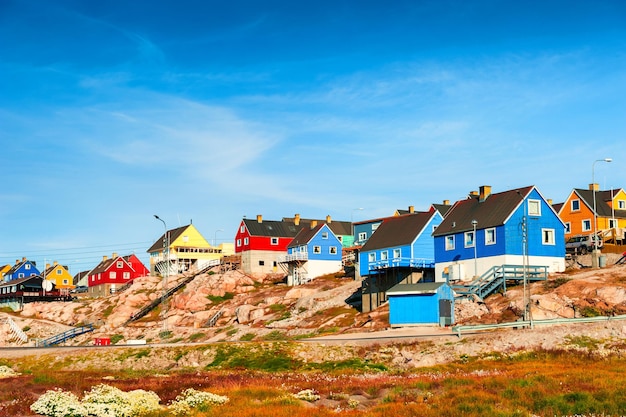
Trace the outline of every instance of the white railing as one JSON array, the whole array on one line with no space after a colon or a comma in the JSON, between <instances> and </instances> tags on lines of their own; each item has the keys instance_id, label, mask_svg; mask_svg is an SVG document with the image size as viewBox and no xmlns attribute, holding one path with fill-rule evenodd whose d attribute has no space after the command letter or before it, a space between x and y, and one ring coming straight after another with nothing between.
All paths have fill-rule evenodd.
<instances>
[{"instance_id":1,"label":"white railing","mask_svg":"<svg viewBox=\"0 0 626 417\"><path fill-rule=\"evenodd\" d=\"M12 319L11 317L7 317L6 320L11 330L11 334L14 338L23 343L25 343L28 341L28 337L26 335L15 323Z\"/></svg>"},{"instance_id":2,"label":"white railing","mask_svg":"<svg viewBox=\"0 0 626 417\"><path fill-rule=\"evenodd\" d=\"M308 252L296 252L298 253L283 255L278 257L278 262L282 263L296 261L307 261L308 259Z\"/></svg>"}]
</instances>

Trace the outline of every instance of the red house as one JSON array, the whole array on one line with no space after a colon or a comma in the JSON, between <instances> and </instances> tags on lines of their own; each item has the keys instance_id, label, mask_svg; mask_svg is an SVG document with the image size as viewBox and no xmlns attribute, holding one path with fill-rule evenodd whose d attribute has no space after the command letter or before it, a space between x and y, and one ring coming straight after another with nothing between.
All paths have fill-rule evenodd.
<instances>
[{"instance_id":1,"label":"red house","mask_svg":"<svg viewBox=\"0 0 626 417\"><path fill-rule=\"evenodd\" d=\"M144 266L137 256L133 254L123 257L119 256L114 252L111 259L104 256L102 261L93 269L88 274L88 292L90 296L95 297L106 296L114 292L120 287L138 277L149 275L149 269Z\"/></svg>"},{"instance_id":2,"label":"red house","mask_svg":"<svg viewBox=\"0 0 626 417\"><path fill-rule=\"evenodd\" d=\"M241 254L241 267L244 272L249 274L254 273L269 273L278 271L278 258L287 253L287 247L302 227L299 223L299 216L297 216L294 222L288 221L264 221L261 215L257 215L256 220L248 219L243 219L240 225L235 238L235 253Z\"/></svg>"}]
</instances>

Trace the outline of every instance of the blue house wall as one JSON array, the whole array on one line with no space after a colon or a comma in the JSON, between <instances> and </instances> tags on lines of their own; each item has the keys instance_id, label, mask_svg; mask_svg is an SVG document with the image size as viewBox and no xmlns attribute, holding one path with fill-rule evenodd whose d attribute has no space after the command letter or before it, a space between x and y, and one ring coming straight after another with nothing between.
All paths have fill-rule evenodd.
<instances>
[{"instance_id":1,"label":"blue house wall","mask_svg":"<svg viewBox=\"0 0 626 417\"><path fill-rule=\"evenodd\" d=\"M333 261L342 259L342 243L325 223L310 240L306 243L308 258L310 260L331 260ZM299 246L288 247L288 254L296 254L299 250ZM321 253L318 254L314 252L314 247L318 245L321 249ZM330 247L335 247L337 253L331 254L330 252ZM326 238L324 238L324 234L326 234Z\"/></svg>"},{"instance_id":2,"label":"blue house wall","mask_svg":"<svg viewBox=\"0 0 626 417\"><path fill-rule=\"evenodd\" d=\"M40 272L32 262L27 261L11 274L6 274L4 278L7 281L31 276L40 274Z\"/></svg>"},{"instance_id":3,"label":"blue house wall","mask_svg":"<svg viewBox=\"0 0 626 417\"><path fill-rule=\"evenodd\" d=\"M394 326L403 325L434 324L440 324L440 300L454 300L454 296L450 286L445 284L438 288L435 294L398 294L388 293L390 319L389 317L390 325Z\"/></svg>"},{"instance_id":4,"label":"blue house wall","mask_svg":"<svg viewBox=\"0 0 626 417\"><path fill-rule=\"evenodd\" d=\"M503 255L523 255L523 215L528 212L528 199L540 201L541 216L530 216L526 214L528 229L528 256L542 256L561 257L565 256L565 248L564 225L556 214L542 197L537 190L533 189L526 200L514 211L504 225L496 226L496 244L485 245L485 229L477 228L476 233L476 256L480 258ZM451 250L445 250L446 236L438 236L434 238L435 256L438 263L474 259L474 247L464 247L464 235L468 230L464 231L454 234L455 248ZM542 229L554 229L555 245L543 244Z\"/></svg>"},{"instance_id":5,"label":"blue house wall","mask_svg":"<svg viewBox=\"0 0 626 417\"><path fill-rule=\"evenodd\" d=\"M382 220L378 220L368 223L354 224L354 244L363 245L372 235L375 231L378 225L382 224ZM359 239L359 236L361 233L365 233L365 239Z\"/></svg>"}]
</instances>

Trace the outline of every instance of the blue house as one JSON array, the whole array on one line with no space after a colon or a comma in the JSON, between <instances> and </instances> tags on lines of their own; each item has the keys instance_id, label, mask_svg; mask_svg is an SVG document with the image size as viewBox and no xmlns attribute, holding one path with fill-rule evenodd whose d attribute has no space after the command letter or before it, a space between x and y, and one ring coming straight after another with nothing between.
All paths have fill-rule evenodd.
<instances>
[{"instance_id":1,"label":"blue house","mask_svg":"<svg viewBox=\"0 0 626 417\"><path fill-rule=\"evenodd\" d=\"M389 303L389 319L391 327L423 325L435 325L444 326L454 324L454 294L452 289L447 283L437 282L425 283L408 284L402 283L398 284L387 291Z\"/></svg>"},{"instance_id":2,"label":"blue house","mask_svg":"<svg viewBox=\"0 0 626 417\"><path fill-rule=\"evenodd\" d=\"M328 223L319 224L314 219L308 227L302 228L287 247L287 255L279 259L279 263L286 271L288 285L300 285L320 276L339 272L343 269L342 260L342 242L333 232Z\"/></svg>"},{"instance_id":3,"label":"blue house","mask_svg":"<svg viewBox=\"0 0 626 417\"><path fill-rule=\"evenodd\" d=\"M564 225L553 208L534 186L524 187L491 195L491 186L481 186L479 192L472 192L467 199L458 201L450 208L444 220L434 232L435 258L435 282L471 282L480 277L487 279L498 274L507 278L518 279L529 271L533 277L545 278L549 272L559 272L565 269Z\"/></svg>"},{"instance_id":4,"label":"blue house","mask_svg":"<svg viewBox=\"0 0 626 417\"><path fill-rule=\"evenodd\" d=\"M4 281L11 281L17 279L24 278L36 275L40 275L40 271L36 267L36 263L30 261L23 257L22 260L17 260L15 264L5 273L4 277Z\"/></svg>"},{"instance_id":5,"label":"blue house","mask_svg":"<svg viewBox=\"0 0 626 417\"><path fill-rule=\"evenodd\" d=\"M363 311L371 311L387 300L385 292L395 285L403 281L410 283L429 281L434 281L434 242L431 234L444 219L438 211L432 208L427 212L415 212L405 215L391 217L383 219L376 230L363 246L359 254L359 271L363 281L362 291Z\"/></svg>"}]
</instances>

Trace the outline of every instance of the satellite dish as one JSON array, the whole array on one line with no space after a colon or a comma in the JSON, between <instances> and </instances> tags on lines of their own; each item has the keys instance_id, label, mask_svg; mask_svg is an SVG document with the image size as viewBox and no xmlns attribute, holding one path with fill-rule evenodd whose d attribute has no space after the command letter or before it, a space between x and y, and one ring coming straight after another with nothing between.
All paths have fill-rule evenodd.
<instances>
[{"instance_id":1,"label":"satellite dish","mask_svg":"<svg viewBox=\"0 0 626 417\"><path fill-rule=\"evenodd\" d=\"M51 291L53 288L53 284L51 281L47 280L43 280L42 285L44 291Z\"/></svg>"}]
</instances>

